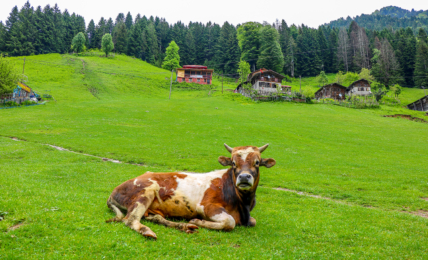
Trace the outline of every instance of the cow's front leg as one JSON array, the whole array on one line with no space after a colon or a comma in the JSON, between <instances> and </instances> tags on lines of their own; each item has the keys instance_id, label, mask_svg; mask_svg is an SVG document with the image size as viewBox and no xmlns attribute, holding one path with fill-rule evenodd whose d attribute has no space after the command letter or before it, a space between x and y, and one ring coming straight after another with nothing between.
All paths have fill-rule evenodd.
<instances>
[{"instance_id":1,"label":"cow's front leg","mask_svg":"<svg viewBox=\"0 0 428 260\"><path fill-rule=\"evenodd\" d=\"M209 221L205 220L194 219L189 222L190 224L194 224L198 226L210 229L218 230L222 230L229 231L234 229L235 225L235 220L232 216L228 214L224 208L207 207L204 210L206 217Z\"/></svg>"}]
</instances>

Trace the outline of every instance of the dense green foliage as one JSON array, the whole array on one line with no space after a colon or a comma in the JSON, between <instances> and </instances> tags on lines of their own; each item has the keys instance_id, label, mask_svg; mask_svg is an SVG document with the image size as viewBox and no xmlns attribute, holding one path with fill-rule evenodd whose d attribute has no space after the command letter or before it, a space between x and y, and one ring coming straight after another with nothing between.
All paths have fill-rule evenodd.
<instances>
[{"instance_id":1,"label":"dense green foliage","mask_svg":"<svg viewBox=\"0 0 428 260\"><path fill-rule=\"evenodd\" d=\"M114 49L114 45L112 39L112 37L110 33L108 33L104 35L102 39L102 48L101 46L102 51L106 54L106 58L110 52Z\"/></svg>"},{"instance_id":2,"label":"dense green foliage","mask_svg":"<svg viewBox=\"0 0 428 260\"><path fill-rule=\"evenodd\" d=\"M420 32L425 32L425 11L408 11L393 7L385 8L369 16L375 19L398 19L400 26L391 26L387 23L379 27L374 20L368 24L365 20L348 18L345 23L337 22L314 29L304 25L289 25L283 20L271 24L265 23L249 22L235 26L227 22L223 24L191 22L187 25L180 22L170 24L163 18L137 15L134 19L130 13L119 13L115 20L101 17L97 24L92 19L85 29L85 22L81 16L74 14L70 15L67 10L61 12L58 6L37 7L35 11L28 1L20 10L15 6L4 24L0 22L0 52L12 56L17 56L47 53L65 53L70 51L71 41L77 33L82 32L86 39L88 49L101 49L103 35L111 33L116 53L123 53L148 62L158 67L162 66L168 44L173 40L178 45L181 65L190 64L203 64L220 73L237 78L238 63L243 60L248 62L252 71L265 67L293 77L304 76L316 76L322 71L329 73L346 72L350 71L358 73L363 69L372 69L378 81L393 85L399 83L408 87L419 87L427 81L420 63L425 57L423 44L419 44ZM414 75L417 66L418 76Z\"/></svg>"},{"instance_id":3,"label":"dense green foliage","mask_svg":"<svg viewBox=\"0 0 428 260\"><path fill-rule=\"evenodd\" d=\"M201 89L188 91L175 89L173 99L167 101L170 72L150 65L143 61L122 55L109 59L99 57L102 53L98 53L78 56L53 54L27 57L26 70L31 88L40 93L50 93L57 101L46 105L0 110L0 216L5 219L0 222L0 259L87 259L132 259L138 256L142 258L260 259L314 259L371 259L424 259L428 248L428 219L410 213L427 214L428 204L423 198L428 198L427 124L381 116L387 114L403 113L424 117L423 113L396 107L383 106L376 110L359 110L324 104L309 105L294 103L257 103L227 91L221 94L221 82L214 77L213 85L217 92ZM158 236L158 241L147 240L121 223L104 223L115 214L108 209L106 202L114 187L145 172L178 171L205 172L222 168L216 158L229 155L223 146L224 141L231 146L271 144L262 156L276 158L277 164L274 168L261 170L256 206L250 214L258 221L255 228L239 227L228 233L202 229L196 234L187 234L143 220ZM143 165L114 163L97 158L58 150L43 144L51 144L79 152ZM411 100L423 94L423 90L403 88L402 99ZM315 78L302 78L302 87L317 89ZM294 190L300 194L273 189L278 187ZM21 58L9 58L21 68ZM224 87L233 88L237 84L232 80ZM298 79L289 84L298 88ZM11 135L27 141L14 141ZM330 83L335 75L327 73ZM22 223L14 230L9 228Z\"/></svg>"},{"instance_id":4,"label":"dense green foliage","mask_svg":"<svg viewBox=\"0 0 428 260\"><path fill-rule=\"evenodd\" d=\"M0 95L8 93L8 94L12 93L13 90L16 86L17 82L21 79L21 75L19 74L18 74L17 70L14 66L10 60L6 59L1 55L0 56Z\"/></svg>"},{"instance_id":5,"label":"dense green foliage","mask_svg":"<svg viewBox=\"0 0 428 260\"><path fill-rule=\"evenodd\" d=\"M85 50L86 49L85 42L86 44L86 40L84 34L81 32L80 32L73 38L72 43L71 50L72 50L77 53L79 53Z\"/></svg>"},{"instance_id":6,"label":"dense green foliage","mask_svg":"<svg viewBox=\"0 0 428 260\"><path fill-rule=\"evenodd\" d=\"M173 41L169 44L169 45L166 50L166 55L163 62L162 67L163 68L170 71L176 69L180 67L179 62L180 64L179 48L177 44Z\"/></svg>"}]
</instances>

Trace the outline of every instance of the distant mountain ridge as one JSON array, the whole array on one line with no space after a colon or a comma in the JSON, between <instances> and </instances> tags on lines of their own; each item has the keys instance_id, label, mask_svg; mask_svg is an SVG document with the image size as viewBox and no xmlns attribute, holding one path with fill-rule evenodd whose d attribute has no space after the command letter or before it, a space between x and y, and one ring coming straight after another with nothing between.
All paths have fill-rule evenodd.
<instances>
[{"instance_id":1,"label":"distant mountain ridge","mask_svg":"<svg viewBox=\"0 0 428 260\"><path fill-rule=\"evenodd\" d=\"M386 28L390 28L394 29L410 27L416 32L420 27L428 31L428 10L423 10L415 11L413 8L411 11L395 6L388 6L375 11L371 14L362 14L353 18L348 16L346 19L342 18L332 21L329 23L324 24L325 26L341 28L342 27L349 27L352 21L358 22L358 25L371 30L381 30Z\"/></svg>"}]
</instances>

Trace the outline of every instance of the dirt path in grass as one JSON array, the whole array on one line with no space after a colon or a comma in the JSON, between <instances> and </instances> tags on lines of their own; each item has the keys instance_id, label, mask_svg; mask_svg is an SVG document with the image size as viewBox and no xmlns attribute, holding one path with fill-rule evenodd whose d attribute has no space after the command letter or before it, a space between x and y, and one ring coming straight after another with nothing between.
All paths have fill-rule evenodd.
<instances>
[{"instance_id":1,"label":"dirt path in grass","mask_svg":"<svg viewBox=\"0 0 428 260\"><path fill-rule=\"evenodd\" d=\"M39 144L52 147L60 151L64 151L72 153L96 158L100 159L104 161L107 161L115 163L120 163L132 165L142 166L147 167L146 165L142 164L131 163L119 161L119 160L107 158L89 154L73 151L65 148L49 144L39 143L37 144ZM15 137L8 137L11 139L15 141L18 141L31 142L24 139L20 139ZM37 142L32 142L35 143Z\"/></svg>"},{"instance_id":2,"label":"dirt path in grass","mask_svg":"<svg viewBox=\"0 0 428 260\"><path fill-rule=\"evenodd\" d=\"M355 206L369 208L376 208L369 205L363 205L351 203L341 200L337 200L329 197L325 197L304 192L280 187L274 188L261 186L262 188L266 188L271 189L287 192L294 193L299 195L318 199L327 200L333 201L333 202L350 206ZM64 151L100 159L104 161L107 161L115 163L120 163L147 167L147 165L124 162L117 160L98 156L79 152L74 151L61 147L49 144L38 143L38 144L49 146L56 149L60 151ZM423 210L413 211L414 212L407 211L403 211L403 213L407 213L425 218L428 218L428 211ZM7 137L15 141L31 142L24 139L20 139L15 137ZM422 200L426 200L428 203L428 198L421 198ZM5 137L7 136L2 136Z\"/></svg>"}]
</instances>

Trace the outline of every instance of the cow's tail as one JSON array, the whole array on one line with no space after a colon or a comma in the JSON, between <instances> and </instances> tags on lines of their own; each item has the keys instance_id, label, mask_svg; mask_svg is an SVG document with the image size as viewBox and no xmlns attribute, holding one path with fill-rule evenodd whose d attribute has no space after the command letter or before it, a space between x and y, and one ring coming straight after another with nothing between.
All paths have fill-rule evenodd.
<instances>
[{"instance_id":1,"label":"cow's tail","mask_svg":"<svg viewBox=\"0 0 428 260\"><path fill-rule=\"evenodd\" d=\"M115 212L116 216L113 218L106 221L107 223L110 222L121 222L125 216L123 213L120 209L118 204L114 199L112 194L107 201L107 204L110 209L114 212Z\"/></svg>"}]
</instances>

